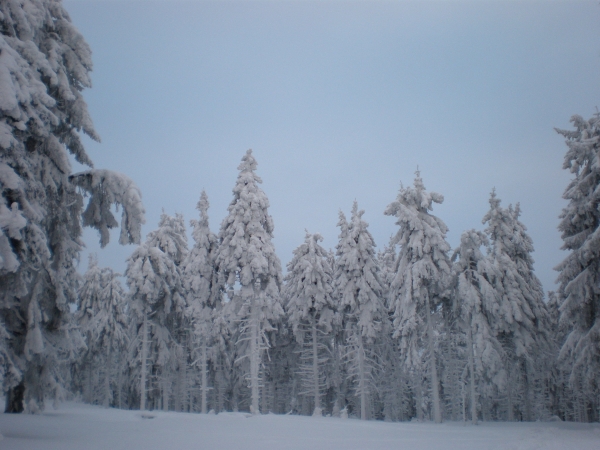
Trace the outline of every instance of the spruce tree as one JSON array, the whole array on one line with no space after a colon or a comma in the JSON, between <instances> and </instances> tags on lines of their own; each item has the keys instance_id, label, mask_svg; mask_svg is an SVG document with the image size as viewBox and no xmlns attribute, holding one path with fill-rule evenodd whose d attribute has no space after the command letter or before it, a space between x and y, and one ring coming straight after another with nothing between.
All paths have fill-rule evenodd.
<instances>
[{"instance_id":1,"label":"spruce tree","mask_svg":"<svg viewBox=\"0 0 600 450\"><path fill-rule=\"evenodd\" d=\"M573 176L562 197L569 202L561 214L559 228L562 234L563 244L562 249L569 252L566 258L555 269L559 271L560 325L568 330L558 358L568 375L572 388L577 391L575 419L583 421L599 421L598 411L600 407L598 394L600 390L598 375L600 371L600 231L600 188L600 160L598 151L600 135L600 113L596 114L588 120L576 115L571 120L576 130L556 130L565 137L568 148L562 168L571 172Z\"/></svg>"},{"instance_id":2,"label":"spruce tree","mask_svg":"<svg viewBox=\"0 0 600 450\"><path fill-rule=\"evenodd\" d=\"M188 305L186 313L190 319L193 327L193 343L199 353L199 361L201 376L201 413L207 413L208 373L208 363L215 345L216 333L218 329L215 324L217 318L216 311L220 306L220 288L218 284L216 267L214 261L218 243L216 235L210 231L208 213L209 204L207 194L203 191L196 207L200 213L200 220L190 220L193 228L192 235L195 242L185 261L183 279Z\"/></svg>"},{"instance_id":3,"label":"spruce tree","mask_svg":"<svg viewBox=\"0 0 600 450\"><path fill-rule=\"evenodd\" d=\"M506 418L510 421L515 419L515 411L519 411L524 420L533 420L533 395L539 378L536 367L540 363L540 359L549 348L548 344L549 320L544 302L541 284L533 272L533 260L531 256L533 249L531 238L527 235L525 226L518 220L520 213L520 207L502 208L496 194L492 191L489 202L490 209L483 219L492 246L489 257L497 270L497 276L490 282L498 295L499 302L494 315L494 332L504 351L507 378L506 389Z\"/></svg>"},{"instance_id":4,"label":"spruce tree","mask_svg":"<svg viewBox=\"0 0 600 450\"><path fill-rule=\"evenodd\" d=\"M158 229L148 234L145 242L136 249L128 259L128 265L125 273L131 301L131 312L136 322L136 333L141 343L140 355L141 371L139 392L140 396L140 410L146 410L146 391L147 367L150 345L154 346L155 363L161 372L162 408L168 408L170 392L170 379L176 359L173 351L181 344L181 339L183 315L186 305L182 281L182 264L187 255L187 239L182 215L178 215L174 218L162 213Z\"/></svg>"},{"instance_id":5,"label":"spruce tree","mask_svg":"<svg viewBox=\"0 0 600 450\"><path fill-rule=\"evenodd\" d=\"M287 266L288 272L285 278L286 283L284 296L286 300L285 307L289 323L298 342L302 349L300 372L305 394L312 394L314 401L313 415L319 417L322 413L321 395L324 388L324 365L328 359L327 355L330 351L327 342L331 336L332 328L335 317L335 306L333 298L332 275L332 269L329 264L327 251L318 244L323 238L319 233L310 235L307 231L304 243L294 250L294 256Z\"/></svg>"},{"instance_id":6,"label":"spruce tree","mask_svg":"<svg viewBox=\"0 0 600 450\"><path fill-rule=\"evenodd\" d=\"M456 280L456 296L459 330L465 335L469 377L469 391L471 422L477 425L478 411L477 404L481 394L480 389L483 388L486 392L495 391L505 387L506 375L504 368L504 352L494 333L493 322L499 306L499 296L491 283L497 276L496 268L492 263L481 251L481 246L489 248L489 243L485 234L479 231L471 230L462 233L460 246L451 259L456 260L453 269Z\"/></svg>"},{"instance_id":7,"label":"spruce tree","mask_svg":"<svg viewBox=\"0 0 600 450\"><path fill-rule=\"evenodd\" d=\"M46 396L61 396L61 361L68 361L75 350L76 340L69 332L69 304L76 303L77 278L76 266L81 249L81 224L93 226L100 231L102 246L108 242L107 230L118 225L110 210L110 203L120 203L123 207L121 243L138 243L143 213L139 191L127 177L107 171L92 170L79 174L72 174L69 154L80 164L94 167L81 142L79 131L99 141L82 96L83 89L91 86L90 73L92 65L90 48L72 23L61 2L56 0L3 1L0 6L0 169L0 339L6 397L6 412L21 412L26 405L32 412L42 408ZM93 216L83 211L84 195L91 195L87 210L101 212Z\"/></svg>"},{"instance_id":8,"label":"spruce tree","mask_svg":"<svg viewBox=\"0 0 600 450\"><path fill-rule=\"evenodd\" d=\"M236 305L237 320L240 325L240 337L237 343L241 350L241 358L248 360L250 367L248 378L251 390L251 402L250 409L253 414L259 414L260 380L260 369L263 353L269 344L265 333L273 329L272 322L283 315L283 310L280 300L280 289L282 282L281 266L272 242L274 226L272 218L268 213L269 202L267 197L258 185L263 182L256 173L257 164L251 150L247 150L238 168L240 172L233 190L233 199L228 208L228 215L221 224L216 262L219 273L219 282L226 286L229 297Z\"/></svg>"},{"instance_id":9,"label":"spruce tree","mask_svg":"<svg viewBox=\"0 0 600 450\"><path fill-rule=\"evenodd\" d=\"M92 390L96 387L88 385L91 381L91 371L104 372L104 381L101 398L105 407L109 406L112 399L111 379L113 367L114 354L122 351L127 338L127 321L124 313L125 303L125 294L118 278L120 274L116 273L110 268L99 268L95 256L90 256L89 268L83 277L83 282L78 292L79 300L79 306L75 316L76 320L84 335L87 348L84 357L84 362L80 376L85 379L84 391L89 402L93 402Z\"/></svg>"},{"instance_id":10,"label":"spruce tree","mask_svg":"<svg viewBox=\"0 0 600 450\"><path fill-rule=\"evenodd\" d=\"M443 203L443 196L437 193L426 191L418 170L412 187L402 187L396 200L387 207L385 214L396 217L399 228L393 242L400 246L395 268L395 276L392 282L390 296L390 305L394 311L394 336L400 340L400 348L406 365L420 377L419 372L428 361L433 404L433 418L436 423L441 423L441 411L437 362L435 348L435 317L442 303L442 297L446 289L451 269L448 253L450 248L445 239L447 228L443 221L430 213L433 203ZM422 361L425 349L429 360ZM417 389L421 381L417 378Z\"/></svg>"},{"instance_id":11,"label":"spruce tree","mask_svg":"<svg viewBox=\"0 0 600 450\"><path fill-rule=\"evenodd\" d=\"M355 393L360 399L360 416L362 420L367 420L367 409L369 398L375 390L374 379L378 356L375 352L375 343L379 340L385 313L382 297L384 290L379 274L379 269L374 249L375 245L367 224L362 218L364 211L359 209L355 200L347 229L344 225L338 242L335 275L335 285L340 311L344 318L346 342L346 359L348 363L349 373L355 384Z\"/></svg>"}]
</instances>

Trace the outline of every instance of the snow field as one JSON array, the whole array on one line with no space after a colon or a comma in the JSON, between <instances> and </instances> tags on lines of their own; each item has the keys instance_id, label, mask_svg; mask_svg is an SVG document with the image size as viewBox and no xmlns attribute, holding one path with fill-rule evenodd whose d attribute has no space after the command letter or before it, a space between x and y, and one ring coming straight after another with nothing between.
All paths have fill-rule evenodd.
<instances>
[{"instance_id":1,"label":"snow field","mask_svg":"<svg viewBox=\"0 0 600 450\"><path fill-rule=\"evenodd\" d=\"M390 423L352 419L318 418L303 416L264 415L254 416L244 413L225 413L210 415L168 412L145 412L153 418L143 418L139 411L109 409L77 403L64 403L56 410L50 410L38 415L12 414L0 414L0 433L5 437L0 442L1 450L95 450L222 449L267 450L324 449L364 450L407 449L482 450L487 449L510 450L551 449L600 450L600 424L565 423L559 422L539 423L484 423L474 426L453 422L440 424L411 422L407 423Z\"/></svg>"}]
</instances>

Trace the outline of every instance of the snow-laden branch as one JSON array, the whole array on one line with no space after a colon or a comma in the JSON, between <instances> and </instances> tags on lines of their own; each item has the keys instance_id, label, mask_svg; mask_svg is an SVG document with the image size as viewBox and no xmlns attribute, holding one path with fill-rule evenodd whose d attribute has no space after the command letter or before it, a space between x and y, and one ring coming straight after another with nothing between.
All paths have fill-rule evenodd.
<instances>
[{"instance_id":1,"label":"snow-laden branch","mask_svg":"<svg viewBox=\"0 0 600 450\"><path fill-rule=\"evenodd\" d=\"M111 205L122 206L121 227L119 243L123 245L130 244L139 244L141 239L141 226L145 221L145 211L142 203L140 190L130 178L117 172L100 169L94 169L71 175L69 179L71 183L80 188L91 197L82 216L84 226L89 226L98 230L100 234L100 243L103 248L110 240L109 230L119 225L110 210Z\"/></svg>"}]
</instances>

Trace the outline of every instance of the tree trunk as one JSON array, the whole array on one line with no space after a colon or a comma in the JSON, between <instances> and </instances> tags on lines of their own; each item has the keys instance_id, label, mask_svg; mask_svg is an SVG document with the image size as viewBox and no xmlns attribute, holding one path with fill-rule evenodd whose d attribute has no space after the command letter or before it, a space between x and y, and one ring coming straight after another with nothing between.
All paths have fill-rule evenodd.
<instances>
[{"instance_id":1,"label":"tree trunk","mask_svg":"<svg viewBox=\"0 0 600 450\"><path fill-rule=\"evenodd\" d=\"M164 365L162 371L162 408L166 413L169 409L170 386L169 373L168 374Z\"/></svg>"},{"instance_id":2,"label":"tree trunk","mask_svg":"<svg viewBox=\"0 0 600 450\"><path fill-rule=\"evenodd\" d=\"M24 398L25 386L22 380L18 385L13 387L9 389L6 395L5 404L5 413L22 413L24 410Z\"/></svg>"},{"instance_id":3,"label":"tree trunk","mask_svg":"<svg viewBox=\"0 0 600 450\"><path fill-rule=\"evenodd\" d=\"M316 319L312 316L312 353L313 359L312 363L313 375L313 383L314 403L314 407L313 416L321 416L320 398L319 389L319 381L318 358L317 331Z\"/></svg>"},{"instance_id":4,"label":"tree trunk","mask_svg":"<svg viewBox=\"0 0 600 450\"><path fill-rule=\"evenodd\" d=\"M84 390L84 402L92 404L92 396L93 389L92 384L93 386L92 379L92 361L89 357L86 369L86 382Z\"/></svg>"},{"instance_id":5,"label":"tree trunk","mask_svg":"<svg viewBox=\"0 0 600 450\"><path fill-rule=\"evenodd\" d=\"M512 381L510 372L510 368L508 368L507 371L507 421L511 422L514 421L513 401L512 394L512 384L511 386Z\"/></svg>"},{"instance_id":6,"label":"tree trunk","mask_svg":"<svg viewBox=\"0 0 600 450\"><path fill-rule=\"evenodd\" d=\"M524 395L524 406L525 412L523 420L526 421L532 421L533 412L532 411L532 401L531 396L534 389L535 383L533 382L534 378L532 375L532 371L526 359L524 359L522 364L524 376L525 380L524 385L525 390Z\"/></svg>"},{"instance_id":7,"label":"tree trunk","mask_svg":"<svg viewBox=\"0 0 600 450\"><path fill-rule=\"evenodd\" d=\"M207 383L207 350L206 339L202 338L201 363L201 413L206 415L207 411L207 392L208 388Z\"/></svg>"},{"instance_id":8,"label":"tree trunk","mask_svg":"<svg viewBox=\"0 0 600 450\"><path fill-rule=\"evenodd\" d=\"M358 346L358 354L359 376L359 384L361 407L361 420L367 420L367 398L366 377L365 358L365 354L362 336L359 328L357 332Z\"/></svg>"},{"instance_id":9,"label":"tree trunk","mask_svg":"<svg viewBox=\"0 0 600 450\"><path fill-rule=\"evenodd\" d=\"M107 409L110 405L110 399L111 395L110 384L110 377L111 363L110 359L111 355L111 345L109 344L107 345L106 354L105 376L104 395L103 406Z\"/></svg>"},{"instance_id":10,"label":"tree trunk","mask_svg":"<svg viewBox=\"0 0 600 450\"><path fill-rule=\"evenodd\" d=\"M470 375L471 418L472 424L477 426L477 415L476 396L475 381L474 358L474 354L472 334L471 321L471 315L469 314L467 321L467 340L468 356L468 360Z\"/></svg>"},{"instance_id":11,"label":"tree trunk","mask_svg":"<svg viewBox=\"0 0 600 450\"><path fill-rule=\"evenodd\" d=\"M145 411L146 407L146 375L147 369L146 365L147 361L148 333L147 319L147 315L145 312L142 333L142 338L141 361L141 371L140 394L140 411Z\"/></svg>"},{"instance_id":12,"label":"tree trunk","mask_svg":"<svg viewBox=\"0 0 600 450\"><path fill-rule=\"evenodd\" d=\"M253 297L251 302L250 329L250 371L251 393L251 414L260 414L259 407L259 376L260 356L259 333L259 308L255 297Z\"/></svg>"},{"instance_id":13,"label":"tree trunk","mask_svg":"<svg viewBox=\"0 0 600 450\"><path fill-rule=\"evenodd\" d=\"M415 391L415 397L417 420L421 423L424 419L424 414L422 405L423 401L422 396L422 377L420 369L416 371L414 379Z\"/></svg>"},{"instance_id":14,"label":"tree trunk","mask_svg":"<svg viewBox=\"0 0 600 450\"><path fill-rule=\"evenodd\" d=\"M188 348L187 343L185 337L182 344L181 351L178 358L178 367L177 382L176 395L175 410L178 412L182 412L184 408L184 399L186 396L186 389L187 367L186 349Z\"/></svg>"},{"instance_id":15,"label":"tree trunk","mask_svg":"<svg viewBox=\"0 0 600 450\"><path fill-rule=\"evenodd\" d=\"M427 297L426 308L427 328L429 352L430 354L430 365L433 405L433 414L435 423L442 423L441 415L439 391L439 385L434 344L433 329L430 307L430 301Z\"/></svg>"}]
</instances>

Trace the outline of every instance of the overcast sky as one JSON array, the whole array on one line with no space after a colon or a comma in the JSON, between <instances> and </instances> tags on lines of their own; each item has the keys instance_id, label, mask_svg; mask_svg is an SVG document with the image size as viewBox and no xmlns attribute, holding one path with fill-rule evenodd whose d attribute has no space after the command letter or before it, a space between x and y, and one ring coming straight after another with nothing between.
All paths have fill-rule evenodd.
<instances>
[{"instance_id":1,"label":"overcast sky","mask_svg":"<svg viewBox=\"0 0 600 450\"><path fill-rule=\"evenodd\" d=\"M565 203L561 197L571 175L561 167L567 146L552 127L571 128L569 120L574 113L589 118L600 104L600 4L596 1L258 1L118 1L68 0L63 3L94 52L93 88L84 93L102 144L85 141L95 166L124 172L140 186L148 217L142 235L156 228L162 209L168 214L183 213L187 223L198 216L195 207L203 188L209 195L211 227L217 233L230 201L240 159L252 147L275 224L275 246L284 267L307 231L323 234L325 248L335 248L339 231L336 226L339 209L348 215L356 198L380 250L397 230L394 219L382 213L395 198L401 183L411 185L418 166L427 189L443 194L446 200L432 211L449 225L448 242L455 248L463 230L484 228L480 221L489 208L489 192L495 187L503 206L520 202L523 220L535 244L535 269L546 290L555 289L553 267L563 259L557 218ZM99 251L96 232L88 230L84 237L89 250L99 253L100 263L122 271L133 247L119 247L115 233L108 247ZM88 268L85 256L80 270Z\"/></svg>"}]
</instances>

